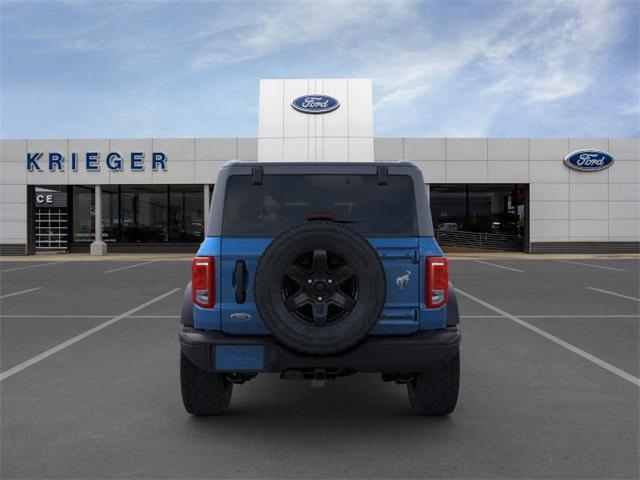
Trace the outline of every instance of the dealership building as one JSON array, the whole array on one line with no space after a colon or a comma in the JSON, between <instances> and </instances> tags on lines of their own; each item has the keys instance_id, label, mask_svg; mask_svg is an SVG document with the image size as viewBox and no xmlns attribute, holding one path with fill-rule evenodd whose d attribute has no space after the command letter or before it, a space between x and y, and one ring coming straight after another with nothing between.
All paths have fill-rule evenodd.
<instances>
[{"instance_id":1,"label":"dealership building","mask_svg":"<svg viewBox=\"0 0 640 480\"><path fill-rule=\"evenodd\" d=\"M259 133L257 138L190 138L6 139L0 140L0 255L18 255L57 250L94 253L143 251L194 252L202 239L218 171L228 161L412 161L422 170L431 200L432 217L437 237L445 249L464 248L542 252L638 252L640 248L640 139L604 138L374 138L372 84L366 79L261 80L259 100Z\"/></svg>"}]
</instances>

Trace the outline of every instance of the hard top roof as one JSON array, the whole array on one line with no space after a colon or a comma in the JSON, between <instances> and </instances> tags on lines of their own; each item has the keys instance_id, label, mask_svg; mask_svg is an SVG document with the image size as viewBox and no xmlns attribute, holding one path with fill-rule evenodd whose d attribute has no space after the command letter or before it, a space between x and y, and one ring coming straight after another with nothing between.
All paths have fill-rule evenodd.
<instances>
[{"instance_id":1,"label":"hard top roof","mask_svg":"<svg viewBox=\"0 0 640 480\"><path fill-rule=\"evenodd\" d=\"M292 170L300 171L300 167L312 168L315 169L320 168L329 170L334 169L338 170L361 169L364 167L406 167L418 169L417 165L412 162L405 160L378 162L329 162L325 161L321 162L310 161L290 162L265 162L247 161L233 160L226 163L222 168L270 167L278 167L278 170L282 170L283 167L294 167Z\"/></svg>"}]
</instances>

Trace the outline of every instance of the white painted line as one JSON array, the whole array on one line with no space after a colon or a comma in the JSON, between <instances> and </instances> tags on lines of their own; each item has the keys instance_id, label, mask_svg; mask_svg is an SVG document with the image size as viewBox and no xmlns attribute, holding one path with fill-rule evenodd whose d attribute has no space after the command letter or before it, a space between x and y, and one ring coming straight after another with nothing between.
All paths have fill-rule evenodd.
<instances>
[{"instance_id":1,"label":"white painted line","mask_svg":"<svg viewBox=\"0 0 640 480\"><path fill-rule=\"evenodd\" d=\"M65 261L53 262L26 266L24 267L19 267L11 268L3 270L0 270L0 273L4 273L22 270L41 267L51 265L66 263L70 262L70 260Z\"/></svg>"},{"instance_id":2,"label":"white painted line","mask_svg":"<svg viewBox=\"0 0 640 480\"><path fill-rule=\"evenodd\" d=\"M0 374L0 382L43 360L56 353L113 324L163 299L176 292L181 290L181 288L175 288L124 313L114 317L109 320L94 327L44 352L1 373Z\"/></svg>"},{"instance_id":3,"label":"white painted line","mask_svg":"<svg viewBox=\"0 0 640 480\"><path fill-rule=\"evenodd\" d=\"M28 318L41 319L45 318L56 319L74 319L81 318L90 319L111 318L115 315L67 315L63 314L59 315L52 314L54 315L0 315L0 318ZM180 318L180 315L131 315L126 318Z\"/></svg>"},{"instance_id":4,"label":"white painted line","mask_svg":"<svg viewBox=\"0 0 640 480\"><path fill-rule=\"evenodd\" d=\"M635 302L640 302L640 298L633 297L614 292L601 289L594 287L585 287L588 289L599 292L627 299L637 301Z\"/></svg>"},{"instance_id":5,"label":"white painted line","mask_svg":"<svg viewBox=\"0 0 640 480\"><path fill-rule=\"evenodd\" d=\"M608 315L586 314L569 315L561 314L550 314L546 315L515 315L520 318L537 319L543 319L547 318L551 319L560 318L604 318L640 318L640 314L618 315ZM460 318L504 318L503 316L499 315L461 315Z\"/></svg>"},{"instance_id":6,"label":"white painted line","mask_svg":"<svg viewBox=\"0 0 640 480\"><path fill-rule=\"evenodd\" d=\"M577 265L595 268L600 269L615 271L621 272L625 272L626 270L619 268L611 267L607 266L590 264L579 262L564 260L555 260L558 262Z\"/></svg>"},{"instance_id":7,"label":"white painted line","mask_svg":"<svg viewBox=\"0 0 640 480\"><path fill-rule=\"evenodd\" d=\"M567 342L525 321L520 318L482 300L468 293L456 288L456 292L503 316L545 338L580 356L606 370L635 385L640 387L640 378L634 376Z\"/></svg>"},{"instance_id":8,"label":"white painted line","mask_svg":"<svg viewBox=\"0 0 640 480\"><path fill-rule=\"evenodd\" d=\"M67 315L61 314L63 315L57 315L53 314L51 315L0 315L0 318L50 318L55 319L60 318L64 319L65 318L111 318L115 315Z\"/></svg>"},{"instance_id":9,"label":"white painted line","mask_svg":"<svg viewBox=\"0 0 640 480\"><path fill-rule=\"evenodd\" d=\"M2 299L10 297L27 293L39 290L43 288L44 287L37 287L33 288L8 294L2 295L1 294L0 299Z\"/></svg>"},{"instance_id":10,"label":"white painted line","mask_svg":"<svg viewBox=\"0 0 640 480\"><path fill-rule=\"evenodd\" d=\"M525 271L514 268L497 264L495 264L490 262L478 260L473 260L477 263L478 263L491 266L521 273L525 273L523 272Z\"/></svg>"},{"instance_id":11,"label":"white painted line","mask_svg":"<svg viewBox=\"0 0 640 480\"><path fill-rule=\"evenodd\" d=\"M155 260L153 261L149 261L131 265L126 266L106 271L103 273L107 274L115 272L129 269L153 263L155 263L159 260Z\"/></svg>"},{"instance_id":12,"label":"white painted line","mask_svg":"<svg viewBox=\"0 0 640 480\"><path fill-rule=\"evenodd\" d=\"M640 315L605 315L585 314L580 315L516 315L520 318L529 318L533 319L538 318L600 318L640 318Z\"/></svg>"}]
</instances>

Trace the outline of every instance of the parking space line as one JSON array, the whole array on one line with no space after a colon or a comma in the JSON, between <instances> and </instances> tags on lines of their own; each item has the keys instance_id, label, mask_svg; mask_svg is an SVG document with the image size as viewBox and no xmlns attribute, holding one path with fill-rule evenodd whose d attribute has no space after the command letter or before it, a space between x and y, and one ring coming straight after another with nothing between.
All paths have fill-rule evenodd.
<instances>
[{"instance_id":1,"label":"parking space line","mask_svg":"<svg viewBox=\"0 0 640 480\"><path fill-rule=\"evenodd\" d=\"M0 318L44 318L61 319L74 318L72 319L81 318L94 319L107 318L111 318L115 315L63 315L48 314L50 315L0 315ZM180 315L130 315L126 318L180 318Z\"/></svg>"},{"instance_id":2,"label":"parking space line","mask_svg":"<svg viewBox=\"0 0 640 480\"><path fill-rule=\"evenodd\" d=\"M521 273L524 273L524 271L511 267L501 265L492 263L490 262L478 260L473 260L477 263L478 263L491 266Z\"/></svg>"},{"instance_id":3,"label":"parking space line","mask_svg":"<svg viewBox=\"0 0 640 480\"><path fill-rule=\"evenodd\" d=\"M51 265L61 264L63 263L67 263L71 260L66 260L68 261L64 261L50 262L41 264L31 265L23 267L19 267L11 268L3 270L0 270L0 273L4 273L16 271L29 269L41 267Z\"/></svg>"},{"instance_id":4,"label":"parking space line","mask_svg":"<svg viewBox=\"0 0 640 480\"><path fill-rule=\"evenodd\" d=\"M564 260L555 260L558 262L577 265L601 269L614 271L625 272L626 270L619 268L612 267L600 265L596 265L579 262Z\"/></svg>"},{"instance_id":5,"label":"parking space line","mask_svg":"<svg viewBox=\"0 0 640 480\"><path fill-rule=\"evenodd\" d=\"M601 315L593 314L576 314L572 315L560 314L534 315L522 315L516 314L517 317L522 318L534 319L557 318L571 318L569 319L588 318L640 318L640 314ZM503 318L503 315L461 315L460 318L476 318L480 319L485 318Z\"/></svg>"},{"instance_id":6,"label":"parking space line","mask_svg":"<svg viewBox=\"0 0 640 480\"><path fill-rule=\"evenodd\" d=\"M614 296L627 299L637 301L635 302L640 302L640 298L633 297L614 292L601 289L594 287L585 287L588 289L602 293L608 294Z\"/></svg>"},{"instance_id":7,"label":"parking space line","mask_svg":"<svg viewBox=\"0 0 640 480\"><path fill-rule=\"evenodd\" d=\"M0 382L43 360L56 353L121 320L181 290L181 288L175 288L130 310L114 317L109 320L98 325L48 350L5 371L0 374Z\"/></svg>"},{"instance_id":8,"label":"parking space line","mask_svg":"<svg viewBox=\"0 0 640 480\"><path fill-rule=\"evenodd\" d=\"M640 378L636 377L581 349L525 321L520 318L457 288L456 292L462 295L516 323L553 342L608 371L633 384L640 387Z\"/></svg>"},{"instance_id":9,"label":"parking space line","mask_svg":"<svg viewBox=\"0 0 640 480\"><path fill-rule=\"evenodd\" d=\"M520 318L529 318L533 319L538 318L640 318L640 315L599 315L595 314L561 315L555 315L516 315Z\"/></svg>"},{"instance_id":10,"label":"parking space line","mask_svg":"<svg viewBox=\"0 0 640 480\"><path fill-rule=\"evenodd\" d=\"M126 266L106 271L103 273L107 274L115 272L134 268L140 266L146 265L148 264L155 263L159 260L155 260L153 261L149 261L131 265Z\"/></svg>"},{"instance_id":11,"label":"parking space line","mask_svg":"<svg viewBox=\"0 0 640 480\"><path fill-rule=\"evenodd\" d=\"M51 318L55 319L62 318L60 319L71 318L111 318L115 316L113 315L60 315L51 314L47 315L0 315L0 318Z\"/></svg>"},{"instance_id":12,"label":"parking space line","mask_svg":"<svg viewBox=\"0 0 640 480\"><path fill-rule=\"evenodd\" d=\"M1 295L0 298L1 299L23 294L39 290L43 288L44 287L37 287L33 288L21 291L15 292L9 294Z\"/></svg>"}]
</instances>

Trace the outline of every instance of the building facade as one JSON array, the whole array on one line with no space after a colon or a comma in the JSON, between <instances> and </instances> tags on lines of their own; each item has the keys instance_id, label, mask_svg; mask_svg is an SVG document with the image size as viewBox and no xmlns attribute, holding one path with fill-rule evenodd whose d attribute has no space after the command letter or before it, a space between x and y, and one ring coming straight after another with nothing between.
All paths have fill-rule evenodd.
<instances>
[{"instance_id":1,"label":"building facade","mask_svg":"<svg viewBox=\"0 0 640 480\"><path fill-rule=\"evenodd\" d=\"M228 161L412 161L422 169L430 196L434 226L441 243L447 248L478 248L518 250L529 252L638 252L640 245L640 139L594 138L517 139L471 138L373 138L372 82L364 80L262 80L260 91L259 137L255 138L111 139L0 139L0 254L27 254L49 250L88 251L99 235L111 251L194 251L202 238L218 170ZM586 171L574 169L567 160L572 152L592 151L596 163L606 156L608 163ZM325 111L304 111L305 105Z\"/></svg>"},{"instance_id":2,"label":"building facade","mask_svg":"<svg viewBox=\"0 0 640 480\"><path fill-rule=\"evenodd\" d=\"M374 161L372 81L367 79L273 79L260 81L258 153L258 161L334 161L338 158L342 161ZM337 101L337 107L326 113L307 113L296 110L292 105L296 98L315 98L319 95L331 97Z\"/></svg>"}]
</instances>

